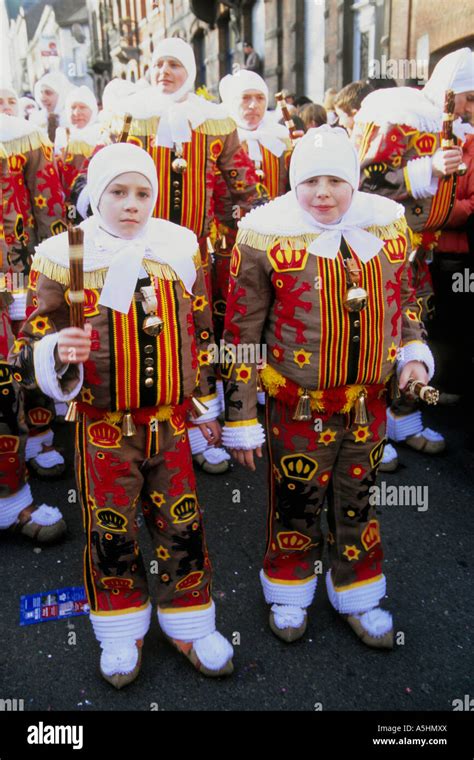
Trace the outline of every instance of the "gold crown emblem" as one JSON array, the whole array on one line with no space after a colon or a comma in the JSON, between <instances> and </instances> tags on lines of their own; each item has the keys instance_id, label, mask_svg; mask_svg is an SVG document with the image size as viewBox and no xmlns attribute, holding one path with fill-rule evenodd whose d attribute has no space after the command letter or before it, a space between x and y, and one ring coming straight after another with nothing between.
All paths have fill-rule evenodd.
<instances>
[{"instance_id":1,"label":"gold crown emblem","mask_svg":"<svg viewBox=\"0 0 474 760\"><path fill-rule=\"evenodd\" d=\"M102 509L97 512L97 524L101 527L109 531L122 533L126 532L126 527L128 520L124 516L112 509Z\"/></svg>"},{"instance_id":2,"label":"gold crown emblem","mask_svg":"<svg viewBox=\"0 0 474 760\"><path fill-rule=\"evenodd\" d=\"M11 383L12 369L5 363L0 363L0 385L5 385Z\"/></svg>"},{"instance_id":3,"label":"gold crown emblem","mask_svg":"<svg viewBox=\"0 0 474 760\"><path fill-rule=\"evenodd\" d=\"M65 224L60 220L58 220L51 224L51 229L52 235L57 235L67 231L67 228Z\"/></svg>"},{"instance_id":4,"label":"gold crown emblem","mask_svg":"<svg viewBox=\"0 0 474 760\"><path fill-rule=\"evenodd\" d=\"M241 253L238 247L234 246L232 253L230 265L230 274L235 277L237 276L239 271L241 260Z\"/></svg>"},{"instance_id":5,"label":"gold crown emblem","mask_svg":"<svg viewBox=\"0 0 474 760\"><path fill-rule=\"evenodd\" d=\"M404 261L406 253L407 247L407 242L406 237L402 235L397 238L393 240L388 240L385 244L385 250L389 259L391 263Z\"/></svg>"},{"instance_id":6,"label":"gold crown emblem","mask_svg":"<svg viewBox=\"0 0 474 760\"><path fill-rule=\"evenodd\" d=\"M292 249L289 245L284 248L281 248L279 243L267 249L267 255L274 270L278 272L297 271L302 270L305 266L308 255L307 249Z\"/></svg>"},{"instance_id":7,"label":"gold crown emblem","mask_svg":"<svg viewBox=\"0 0 474 760\"><path fill-rule=\"evenodd\" d=\"M171 514L173 518L173 523L177 523L182 524L194 519L197 513L197 506L196 497L191 494L184 494L171 508Z\"/></svg>"},{"instance_id":8,"label":"gold crown emblem","mask_svg":"<svg viewBox=\"0 0 474 760\"><path fill-rule=\"evenodd\" d=\"M436 139L434 135L430 134L425 134L418 138L415 144L417 149L419 153L426 154L431 154L434 150Z\"/></svg>"},{"instance_id":9,"label":"gold crown emblem","mask_svg":"<svg viewBox=\"0 0 474 760\"><path fill-rule=\"evenodd\" d=\"M99 421L90 425L88 432L89 439L93 445L103 448L119 448L120 446L119 442L122 436L122 433L119 427L103 421Z\"/></svg>"},{"instance_id":10,"label":"gold crown emblem","mask_svg":"<svg viewBox=\"0 0 474 760\"><path fill-rule=\"evenodd\" d=\"M194 571L189 574L176 584L176 589L181 591L191 589L199 585L204 574L202 571Z\"/></svg>"},{"instance_id":11,"label":"gold crown emblem","mask_svg":"<svg viewBox=\"0 0 474 760\"><path fill-rule=\"evenodd\" d=\"M297 531L289 531L287 532L281 532L277 534L277 540L280 548L286 551L300 551L306 548L311 542L311 538Z\"/></svg>"},{"instance_id":12,"label":"gold crown emblem","mask_svg":"<svg viewBox=\"0 0 474 760\"><path fill-rule=\"evenodd\" d=\"M124 590L131 589L133 586L134 580L126 578L110 577L104 577L101 581L102 585L107 589L115 589Z\"/></svg>"},{"instance_id":13,"label":"gold crown emblem","mask_svg":"<svg viewBox=\"0 0 474 760\"><path fill-rule=\"evenodd\" d=\"M304 454L295 454L282 457L281 464L285 474L289 478L305 481L309 481L315 474L318 468L318 464L309 457Z\"/></svg>"},{"instance_id":14,"label":"gold crown emblem","mask_svg":"<svg viewBox=\"0 0 474 760\"><path fill-rule=\"evenodd\" d=\"M46 425L50 423L52 419L52 412L42 407L36 407L28 411L28 417L32 425L38 426L42 426Z\"/></svg>"},{"instance_id":15,"label":"gold crown emblem","mask_svg":"<svg viewBox=\"0 0 474 760\"><path fill-rule=\"evenodd\" d=\"M7 435L0 435L0 454L12 454L17 452L19 447L19 437L15 436Z\"/></svg>"},{"instance_id":16,"label":"gold crown emblem","mask_svg":"<svg viewBox=\"0 0 474 760\"><path fill-rule=\"evenodd\" d=\"M18 172L22 171L26 163L26 157L22 154L17 154L10 156L8 160L9 168L11 172Z\"/></svg>"},{"instance_id":17,"label":"gold crown emblem","mask_svg":"<svg viewBox=\"0 0 474 760\"><path fill-rule=\"evenodd\" d=\"M380 543L380 534L379 525L378 521L374 519L370 521L362 533L361 540L364 547L367 550L371 549L375 544Z\"/></svg>"}]
</instances>

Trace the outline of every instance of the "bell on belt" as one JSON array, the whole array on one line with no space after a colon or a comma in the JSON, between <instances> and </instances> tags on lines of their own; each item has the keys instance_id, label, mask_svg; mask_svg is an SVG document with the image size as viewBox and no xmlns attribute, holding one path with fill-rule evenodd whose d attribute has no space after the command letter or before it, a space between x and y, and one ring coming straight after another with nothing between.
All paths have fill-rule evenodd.
<instances>
[{"instance_id":1,"label":"bell on belt","mask_svg":"<svg viewBox=\"0 0 474 760\"><path fill-rule=\"evenodd\" d=\"M171 167L173 171L177 174L183 174L186 172L188 164L187 163L183 156L183 150L181 144L175 144L175 150L176 156L172 162Z\"/></svg>"},{"instance_id":2,"label":"bell on belt","mask_svg":"<svg viewBox=\"0 0 474 760\"><path fill-rule=\"evenodd\" d=\"M363 390L358 397L355 403L354 409L355 411L354 419L354 423L358 425L367 425L369 420L368 419L366 404L365 399L366 401L367 394L365 390Z\"/></svg>"},{"instance_id":3,"label":"bell on belt","mask_svg":"<svg viewBox=\"0 0 474 760\"><path fill-rule=\"evenodd\" d=\"M144 310L147 315L142 325L142 328L146 334L155 337L161 333L163 328L163 321L156 313L158 305L155 289L153 286L145 286L140 289L140 291L143 297L142 305Z\"/></svg>"},{"instance_id":4,"label":"bell on belt","mask_svg":"<svg viewBox=\"0 0 474 760\"><path fill-rule=\"evenodd\" d=\"M195 418L198 418L204 414L209 410L207 406L202 402L198 399L192 395L191 400L193 410L192 408L192 413Z\"/></svg>"},{"instance_id":5,"label":"bell on belt","mask_svg":"<svg viewBox=\"0 0 474 760\"><path fill-rule=\"evenodd\" d=\"M132 437L137 431L134 423L132 414L130 412L126 412L123 417L122 426L122 433L124 437Z\"/></svg>"},{"instance_id":6,"label":"bell on belt","mask_svg":"<svg viewBox=\"0 0 474 760\"><path fill-rule=\"evenodd\" d=\"M259 181L263 181L265 174L264 176L264 171L263 171L261 162L255 162L255 172Z\"/></svg>"},{"instance_id":7,"label":"bell on belt","mask_svg":"<svg viewBox=\"0 0 474 760\"><path fill-rule=\"evenodd\" d=\"M294 421L310 421L312 417L310 402L310 397L308 393L307 389L303 389L303 392L299 399L293 418Z\"/></svg>"}]
</instances>

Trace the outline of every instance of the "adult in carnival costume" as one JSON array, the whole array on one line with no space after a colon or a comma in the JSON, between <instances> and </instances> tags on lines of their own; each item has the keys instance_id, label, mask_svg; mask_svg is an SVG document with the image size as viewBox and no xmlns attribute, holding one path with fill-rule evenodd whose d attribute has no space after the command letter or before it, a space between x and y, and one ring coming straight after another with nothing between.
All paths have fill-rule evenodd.
<instances>
[{"instance_id":1,"label":"adult in carnival costume","mask_svg":"<svg viewBox=\"0 0 474 760\"><path fill-rule=\"evenodd\" d=\"M462 147L468 127L459 117L472 114L474 98L474 72L473 55L467 47L444 56L436 66L429 80L421 91L406 87L398 88L395 94L390 90L378 90L366 96L356 117L353 138L358 149L361 163L361 190L381 194L403 204L412 236L412 243L415 254L412 263L412 274L417 296L417 303L410 317L414 322L422 320L427 324L433 312L433 295L429 265L441 231L448 221L454 204L456 185L456 172L462 160ZM388 436L392 442L404 442L414 449L429 454L438 453L445 448L444 438L438 433L424 426L421 412L416 403L405 400L394 401L387 414ZM448 89L454 90L455 96L453 130L458 145L444 151L441 143L445 94ZM382 468L388 470L395 469L398 460L396 451L391 445L386 447Z\"/></svg>"}]
</instances>

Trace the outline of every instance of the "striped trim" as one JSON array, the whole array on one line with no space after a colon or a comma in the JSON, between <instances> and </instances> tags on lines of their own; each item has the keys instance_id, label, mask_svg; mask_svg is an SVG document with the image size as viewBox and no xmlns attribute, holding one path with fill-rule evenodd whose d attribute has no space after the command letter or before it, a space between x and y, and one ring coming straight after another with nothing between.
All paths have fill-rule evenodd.
<instances>
[{"instance_id":1,"label":"striped trim","mask_svg":"<svg viewBox=\"0 0 474 760\"><path fill-rule=\"evenodd\" d=\"M212 606L213 602L212 600L204 605L178 607L180 608L167 608L160 606L158 606L159 611L168 614L175 614L191 612L208 609Z\"/></svg>"},{"instance_id":2,"label":"striped trim","mask_svg":"<svg viewBox=\"0 0 474 760\"><path fill-rule=\"evenodd\" d=\"M86 538L86 546L84 550L83 567L85 588L88 600L91 610L95 611L98 606L93 570L91 540L91 509L89 499L90 494L89 487L87 461L87 420L85 415L81 415L76 426L76 476L83 512L83 525Z\"/></svg>"},{"instance_id":3,"label":"striped trim","mask_svg":"<svg viewBox=\"0 0 474 760\"><path fill-rule=\"evenodd\" d=\"M171 165L171 149L160 146L148 146L148 152L152 158L156 166L159 191L154 212L154 216L162 219L169 220L170 216L170 187Z\"/></svg>"},{"instance_id":4,"label":"striped trim","mask_svg":"<svg viewBox=\"0 0 474 760\"><path fill-rule=\"evenodd\" d=\"M126 614L132 613L136 613L147 609L150 605L150 598L144 604L139 606L117 610L109 611L98 610L94 610L94 616L108 617L117 616L122 616Z\"/></svg>"},{"instance_id":5,"label":"striped trim","mask_svg":"<svg viewBox=\"0 0 474 760\"><path fill-rule=\"evenodd\" d=\"M313 574L304 579L300 580L283 580L273 577L269 576L263 570L262 572L266 579L273 584L273 583L278 584L285 586L289 586L289 585L293 586L304 585L312 580L317 577L315 574Z\"/></svg>"},{"instance_id":6,"label":"striped trim","mask_svg":"<svg viewBox=\"0 0 474 760\"><path fill-rule=\"evenodd\" d=\"M377 126L374 122L370 122L366 124L361 140L359 150L359 161L362 162L366 155L375 130L379 128Z\"/></svg>"},{"instance_id":7,"label":"striped trim","mask_svg":"<svg viewBox=\"0 0 474 760\"><path fill-rule=\"evenodd\" d=\"M372 578L357 582L348 585L342 586L334 586L334 590L339 593L345 591L375 583L379 581L384 577L382 573L378 575L373 577Z\"/></svg>"},{"instance_id":8,"label":"striped trim","mask_svg":"<svg viewBox=\"0 0 474 760\"><path fill-rule=\"evenodd\" d=\"M261 144L262 162L262 169L264 173L263 184L269 195L270 199L276 198L279 194L280 168L280 159L262 145Z\"/></svg>"},{"instance_id":9,"label":"striped trim","mask_svg":"<svg viewBox=\"0 0 474 760\"><path fill-rule=\"evenodd\" d=\"M227 426L225 427L243 427L258 424L258 419L254 418L256 419L241 421L226 421L225 425Z\"/></svg>"},{"instance_id":10,"label":"striped trim","mask_svg":"<svg viewBox=\"0 0 474 760\"><path fill-rule=\"evenodd\" d=\"M115 385L114 393L112 397L115 402L115 408L123 410L140 408L140 357L139 346L137 337L138 327L137 307L136 302L132 301L128 315L109 309L112 332L114 368L111 374L111 380Z\"/></svg>"},{"instance_id":11,"label":"striped trim","mask_svg":"<svg viewBox=\"0 0 474 760\"><path fill-rule=\"evenodd\" d=\"M156 363L158 377L156 393L156 406L178 403L182 393L182 368L180 358L181 347L180 342L179 303L175 293L173 283L158 279L156 292L161 311L161 317L164 323L163 331L156 339L157 358Z\"/></svg>"},{"instance_id":12,"label":"striped trim","mask_svg":"<svg viewBox=\"0 0 474 760\"><path fill-rule=\"evenodd\" d=\"M187 171L182 176L182 190L181 225L193 231L199 237L204 233L205 221L207 139L205 134L199 134L193 131L192 136L192 142L183 144L183 156L188 163Z\"/></svg>"},{"instance_id":13,"label":"striped trim","mask_svg":"<svg viewBox=\"0 0 474 760\"><path fill-rule=\"evenodd\" d=\"M349 312L343 307L343 300L346 292L345 273L342 256L339 251L337 258L333 260L317 257L318 274L325 286L319 289L319 298L321 321L321 340L318 367L319 371L317 388L322 389L344 385L347 377L350 327Z\"/></svg>"},{"instance_id":14,"label":"striped trim","mask_svg":"<svg viewBox=\"0 0 474 760\"><path fill-rule=\"evenodd\" d=\"M432 201L430 212L428 219L424 226L424 230L432 229L436 230L442 227L446 222L452 208L454 202L456 186L456 176L453 175L446 179L441 178L438 184L438 189Z\"/></svg>"},{"instance_id":15,"label":"striped trim","mask_svg":"<svg viewBox=\"0 0 474 760\"><path fill-rule=\"evenodd\" d=\"M380 382L383 362L384 329L383 331L385 312L382 266L379 256L373 258L364 265L359 261L362 271L362 285L368 293L367 307L358 314L360 321L360 338L359 369L355 384L374 384ZM354 259L358 257L353 253Z\"/></svg>"}]
</instances>

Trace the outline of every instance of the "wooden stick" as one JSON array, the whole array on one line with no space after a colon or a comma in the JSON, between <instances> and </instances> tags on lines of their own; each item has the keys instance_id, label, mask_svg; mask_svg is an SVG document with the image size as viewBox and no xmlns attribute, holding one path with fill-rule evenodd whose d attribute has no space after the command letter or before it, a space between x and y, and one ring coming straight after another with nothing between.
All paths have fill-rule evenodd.
<instances>
[{"instance_id":1,"label":"wooden stick","mask_svg":"<svg viewBox=\"0 0 474 760\"><path fill-rule=\"evenodd\" d=\"M133 116L129 113L126 113L124 117L124 122L121 133L118 139L118 142L127 142Z\"/></svg>"},{"instance_id":2,"label":"wooden stick","mask_svg":"<svg viewBox=\"0 0 474 760\"><path fill-rule=\"evenodd\" d=\"M84 328L84 286L83 263L84 250L83 249L83 240L84 234L82 230L69 224L68 229L69 255L70 277L70 289L69 293L71 326L75 327Z\"/></svg>"},{"instance_id":3,"label":"wooden stick","mask_svg":"<svg viewBox=\"0 0 474 760\"><path fill-rule=\"evenodd\" d=\"M294 134L297 130L290 113L286 101L284 97L283 92L279 92L275 94L275 98L280 107L282 113L284 118L285 124L289 131L292 144L295 145L298 139Z\"/></svg>"}]
</instances>

